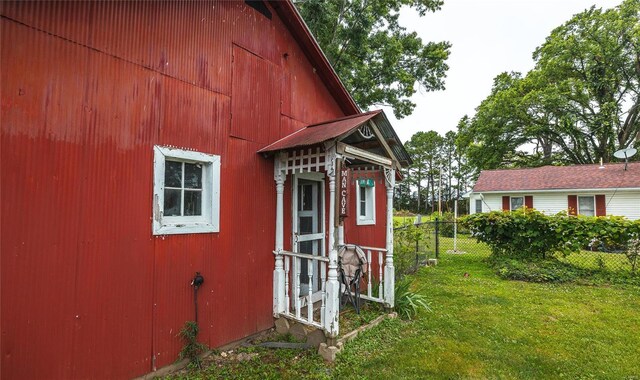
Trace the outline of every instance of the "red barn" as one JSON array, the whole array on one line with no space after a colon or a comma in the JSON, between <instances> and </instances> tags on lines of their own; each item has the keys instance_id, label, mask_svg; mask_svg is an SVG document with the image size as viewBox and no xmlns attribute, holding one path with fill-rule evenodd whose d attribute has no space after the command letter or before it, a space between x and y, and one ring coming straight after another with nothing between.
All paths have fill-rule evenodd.
<instances>
[{"instance_id":1,"label":"red barn","mask_svg":"<svg viewBox=\"0 0 640 380\"><path fill-rule=\"evenodd\" d=\"M275 318L288 318L320 328L331 338L339 333L337 251L343 244L359 244L367 251L372 282L381 281L380 292L364 287L362 297L393 306L392 196L397 170L410 160L382 111L362 113L344 88L290 1L202 1L194 2L1 2L1 285L1 378L124 378L138 376L174 362L183 344L177 335L184 322L195 319L192 280L197 271L205 278L197 293L200 340L214 348L272 327ZM303 310L310 301L320 309L320 319Z\"/></svg>"}]
</instances>

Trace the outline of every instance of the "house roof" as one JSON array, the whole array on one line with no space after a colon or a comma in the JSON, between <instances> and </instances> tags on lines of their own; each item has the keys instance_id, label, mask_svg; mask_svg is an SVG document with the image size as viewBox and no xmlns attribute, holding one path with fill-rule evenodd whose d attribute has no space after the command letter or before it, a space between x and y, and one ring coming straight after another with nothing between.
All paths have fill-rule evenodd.
<instances>
[{"instance_id":1,"label":"house roof","mask_svg":"<svg viewBox=\"0 0 640 380\"><path fill-rule=\"evenodd\" d=\"M278 0L273 0L268 2L273 8L298 42L301 48L309 60L313 64L317 74L325 84L330 92L336 99L343 112L348 115L359 113L360 110L355 101L347 90L324 54L304 21L291 0L284 1Z\"/></svg>"},{"instance_id":2,"label":"house roof","mask_svg":"<svg viewBox=\"0 0 640 380\"><path fill-rule=\"evenodd\" d=\"M383 137L387 142L391 142L390 147L391 151L397 160L404 166L406 166L411 163L411 159L402 144L400 140L391 126L382 110L376 110L360 114L348 116L320 123L309 125L259 150L262 153L308 146L314 145L346 135L351 133L364 124L371 120L375 123Z\"/></svg>"},{"instance_id":3,"label":"house roof","mask_svg":"<svg viewBox=\"0 0 640 380\"><path fill-rule=\"evenodd\" d=\"M627 171L624 170L625 163L609 163L604 165L604 169L600 169L600 165L552 166L545 166L537 168L486 170L482 171L473 189L473 193L494 191L551 190L626 188L640 188L640 162L633 162L628 164Z\"/></svg>"}]
</instances>

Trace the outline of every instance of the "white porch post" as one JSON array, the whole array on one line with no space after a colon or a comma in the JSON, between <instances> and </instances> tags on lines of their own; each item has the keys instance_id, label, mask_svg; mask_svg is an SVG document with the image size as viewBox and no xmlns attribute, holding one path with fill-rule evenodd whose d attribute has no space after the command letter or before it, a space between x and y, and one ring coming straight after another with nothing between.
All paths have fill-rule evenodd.
<instances>
[{"instance_id":1,"label":"white porch post","mask_svg":"<svg viewBox=\"0 0 640 380\"><path fill-rule=\"evenodd\" d=\"M393 195L395 183L395 169L384 169L385 173L387 201L386 224L386 248L387 252L386 257L384 273L384 298L388 307L394 307L395 295L395 279L393 257L393 250L394 246L393 241Z\"/></svg>"},{"instance_id":2,"label":"white porch post","mask_svg":"<svg viewBox=\"0 0 640 380\"><path fill-rule=\"evenodd\" d=\"M273 312L275 316L285 312L285 279L284 262L282 254L284 238L283 217L284 197L284 185L286 178L286 166L287 152L279 152L274 159L274 179L276 183L276 217L275 240L275 268L273 274Z\"/></svg>"},{"instance_id":3,"label":"white porch post","mask_svg":"<svg viewBox=\"0 0 640 380\"><path fill-rule=\"evenodd\" d=\"M340 284L338 280L338 272L337 268L338 260L338 255L335 236L336 231L335 224L335 215L336 175L336 149L334 145L333 147L328 148L325 160L325 166L329 183L329 234L328 238L329 256L328 277L326 285L326 305L324 323L324 327L330 337L334 338L338 336L339 330L339 306Z\"/></svg>"}]
</instances>

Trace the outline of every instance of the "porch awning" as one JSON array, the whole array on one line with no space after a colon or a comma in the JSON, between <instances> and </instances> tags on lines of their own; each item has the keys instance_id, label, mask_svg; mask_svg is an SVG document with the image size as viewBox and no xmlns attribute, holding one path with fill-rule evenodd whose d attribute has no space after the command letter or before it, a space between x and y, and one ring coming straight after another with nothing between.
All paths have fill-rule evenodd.
<instances>
[{"instance_id":1,"label":"porch awning","mask_svg":"<svg viewBox=\"0 0 640 380\"><path fill-rule=\"evenodd\" d=\"M411 163L410 157L404 148L402 143L393 129L382 110L376 110L368 112L349 116L307 126L259 150L260 153L264 153L315 145L327 141L351 134L362 125L370 121L373 121L382 135L389 147L392 153L401 165L405 167Z\"/></svg>"},{"instance_id":2,"label":"porch awning","mask_svg":"<svg viewBox=\"0 0 640 380\"><path fill-rule=\"evenodd\" d=\"M310 125L287 136L279 140L260 150L259 152L268 152L313 145L335 138L354 130L373 118L382 111L379 110L345 117L321 123Z\"/></svg>"}]
</instances>

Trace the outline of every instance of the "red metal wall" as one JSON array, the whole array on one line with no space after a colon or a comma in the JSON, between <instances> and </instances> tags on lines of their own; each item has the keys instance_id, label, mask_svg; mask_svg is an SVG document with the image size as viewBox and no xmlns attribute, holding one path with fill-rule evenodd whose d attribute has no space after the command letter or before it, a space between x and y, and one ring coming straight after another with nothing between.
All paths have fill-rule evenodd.
<instances>
[{"instance_id":1,"label":"red metal wall","mask_svg":"<svg viewBox=\"0 0 640 380\"><path fill-rule=\"evenodd\" d=\"M271 21L241 2L2 2L1 6L1 195L1 378L131 378L174 362L182 345L177 335L184 322L193 319L193 293L189 283L196 270L206 278L199 294L200 340L213 347L236 340L271 326L275 196L272 161L254 153L261 147L305 125L344 115L274 11ZM151 235L153 145L170 145L221 155L221 212L219 233L155 237Z\"/></svg>"},{"instance_id":2,"label":"red metal wall","mask_svg":"<svg viewBox=\"0 0 640 380\"><path fill-rule=\"evenodd\" d=\"M345 242L349 244L359 244L357 245L379 248L386 248L386 186L383 173L379 171L377 172L366 172L366 174L359 175L352 171L350 177L349 185L350 187L348 213L348 217L344 218L345 234ZM375 209L376 225L357 225L356 200L356 191L358 190L356 181L360 175L363 178L373 178L375 181L375 196L376 200Z\"/></svg>"}]
</instances>

